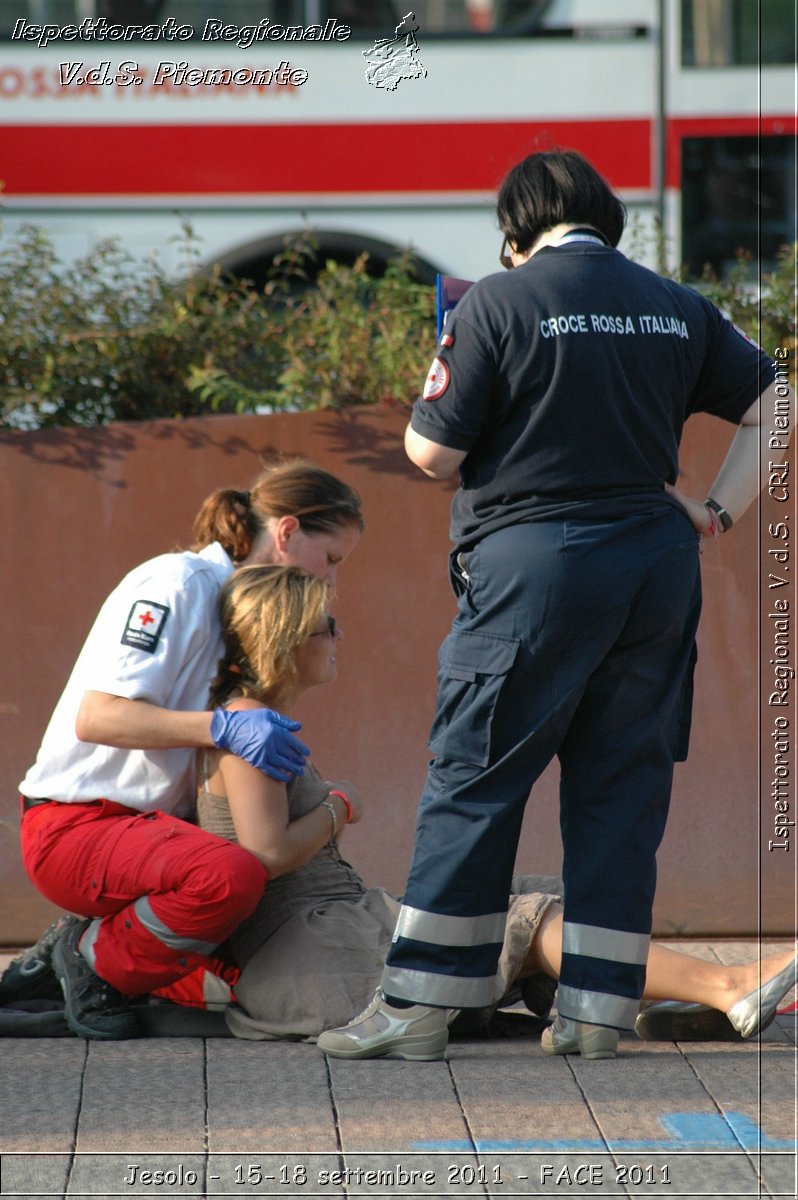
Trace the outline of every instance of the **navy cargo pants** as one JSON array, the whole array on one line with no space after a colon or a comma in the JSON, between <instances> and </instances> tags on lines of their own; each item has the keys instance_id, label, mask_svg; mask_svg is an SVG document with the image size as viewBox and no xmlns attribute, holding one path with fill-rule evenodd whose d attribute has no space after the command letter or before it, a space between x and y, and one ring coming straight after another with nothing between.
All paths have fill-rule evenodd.
<instances>
[{"instance_id":1,"label":"navy cargo pants","mask_svg":"<svg viewBox=\"0 0 798 1200\"><path fill-rule=\"evenodd\" d=\"M701 602L696 533L685 515L665 503L660 510L608 523L548 522L513 526L489 535L460 559L466 585L452 629L441 648L436 711L430 741L433 755L418 815L414 855L393 944L381 981L385 993L410 1001L454 1008L478 1007L491 1003L521 823L531 786L556 754L561 766L560 802L565 884L563 954L557 1009L565 1017L622 1028L633 1027L644 982L656 876L655 856L666 824L674 761L686 756L695 637Z\"/></svg>"}]
</instances>

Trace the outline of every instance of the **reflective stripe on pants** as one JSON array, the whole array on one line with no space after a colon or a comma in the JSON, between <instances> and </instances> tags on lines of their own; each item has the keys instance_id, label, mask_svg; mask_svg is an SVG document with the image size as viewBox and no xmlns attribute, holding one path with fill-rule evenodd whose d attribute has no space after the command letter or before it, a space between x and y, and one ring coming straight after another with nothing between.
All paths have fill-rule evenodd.
<instances>
[{"instance_id":1,"label":"reflective stripe on pants","mask_svg":"<svg viewBox=\"0 0 798 1200\"><path fill-rule=\"evenodd\" d=\"M213 971L216 961L212 953L255 908L263 893L267 876L263 865L242 847L161 812L144 814L106 800L98 804L52 804L28 810L22 824L22 853L27 872L40 891L55 904L71 912L93 918L81 947L98 974L120 991L132 996L152 991L203 967Z\"/></svg>"},{"instance_id":2,"label":"reflective stripe on pants","mask_svg":"<svg viewBox=\"0 0 798 1200\"><path fill-rule=\"evenodd\" d=\"M381 982L388 995L449 1007L475 1007L490 990L501 943L498 915L505 911L524 810L531 786L556 754L560 757L565 922L584 932L565 948L558 1005L565 1016L623 1027L632 1025L643 986L655 882L655 856L667 818L674 758L684 757L695 634L700 608L697 537L685 515L665 504L656 511L609 523L549 522L511 527L488 536L464 558L469 580L450 634L441 647L436 711L429 745L434 755L419 809L414 854L404 898L405 912ZM592 943L583 930L597 930Z\"/></svg>"}]
</instances>

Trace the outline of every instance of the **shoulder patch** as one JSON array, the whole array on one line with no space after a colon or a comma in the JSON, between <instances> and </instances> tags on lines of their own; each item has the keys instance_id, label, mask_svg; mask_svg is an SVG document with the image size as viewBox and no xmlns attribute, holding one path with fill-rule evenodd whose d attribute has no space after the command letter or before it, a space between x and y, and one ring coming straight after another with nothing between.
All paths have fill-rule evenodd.
<instances>
[{"instance_id":1,"label":"shoulder patch","mask_svg":"<svg viewBox=\"0 0 798 1200\"><path fill-rule=\"evenodd\" d=\"M735 331L746 341L751 345L760 350L761 348L758 343L752 338L740 327L732 322L732 325Z\"/></svg>"},{"instance_id":2,"label":"shoulder patch","mask_svg":"<svg viewBox=\"0 0 798 1200\"><path fill-rule=\"evenodd\" d=\"M448 366L442 359L435 357L426 380L422 396L425 401L436 401L446 390L450 381L450 371Z\"/></svg>"},{"instance_id":3,"label":"shoulder patch","mask_svg":"<svg viewBox=\"0 0 798 1200\"><path fill-rule=\"evenodd\" d=\"M137 600L132 607L120 643L152 654L157 646L170 610L167 606L146 600Z\"/></svg>"}]
</instances>

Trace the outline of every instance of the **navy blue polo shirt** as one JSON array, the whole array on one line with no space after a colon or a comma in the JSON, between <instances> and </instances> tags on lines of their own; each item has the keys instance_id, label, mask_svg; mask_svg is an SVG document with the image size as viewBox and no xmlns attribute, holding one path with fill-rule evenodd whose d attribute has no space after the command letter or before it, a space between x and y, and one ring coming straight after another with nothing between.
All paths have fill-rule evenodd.
<instances>
[{"instance_id":1,"label":"navy blue polo shirt","mask_svg":"<svg viewBox=\"0 0 798 1200\"><path fill-rule=\"evenodd\" d=\"M677 482L678 448L685 420L693 413L707 411L735 424L774 378L774 363L696 292L629 261L618 251L590 241L543 248L519 268L480 280L465 294L447 323L425 390L411 412L412 429L432 442L468 452L461 468L461 486L453 500L451 536L457 546L467 547L494 530L519 522L555 519L607 520L672 501L663 493L664 482Z\"/></svg>"}]
</instances>

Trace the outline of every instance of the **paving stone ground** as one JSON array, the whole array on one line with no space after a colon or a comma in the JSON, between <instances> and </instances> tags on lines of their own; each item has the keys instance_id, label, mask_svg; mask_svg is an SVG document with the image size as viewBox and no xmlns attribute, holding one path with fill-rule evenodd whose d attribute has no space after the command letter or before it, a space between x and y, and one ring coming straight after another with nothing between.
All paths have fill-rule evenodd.
<instances>
[{"instance_id":1,"label":"paving stone ground","mask_svg":"<svg viewBox=\"0 0 798 1200\"><path fill-rule=\"evenodd\" d=\"M758 1040L747 1043L644 1043L626 1036L615 1061L545 1057L537 1039L525 1037L451 1043L445 1061L418 1065L390 1059L351 1063L325 1059L313 1045L196 1038L152 1039L101 1043L70 1039L0 1039L0 1197L420 1197L654 1197L681 1198L796 1197L798 1177L796 1145L798 1055L795 1017L784 1015ZM757 947L738 942L689 943L680 947L718 962L753 957Z\"/></svg>"}]
</instances>

